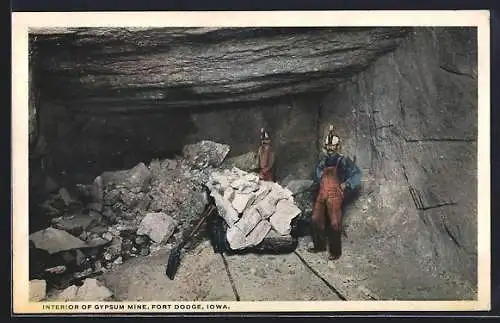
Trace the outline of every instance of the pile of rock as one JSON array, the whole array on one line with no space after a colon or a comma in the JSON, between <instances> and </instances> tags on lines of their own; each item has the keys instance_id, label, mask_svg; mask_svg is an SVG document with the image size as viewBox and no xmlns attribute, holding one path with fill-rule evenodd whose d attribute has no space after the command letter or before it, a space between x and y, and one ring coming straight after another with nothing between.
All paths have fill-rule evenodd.
<instances>
[{"instance_id":1,"label":"pile of rock","mask_svg":"<svg viewBox=\"0 0 500 323\"><path fill-rule=\"evenodd\" d=\"M273 182L262 181L256 174L243 171L238 168L234 167L230 169L212 171L207 185L217 207L219 215L224 219L228 226L226 235L230 248L234 250L241 250L259 245L273 229L273 235L290 236L291 220L300 215L301 211L294 202L293 193L289 190Z\"/></svg>"},{"instance_id":2,"label":"pile of rock","mask_svg":"<svg viewBox=\"0 0 500 323\"><path fill-rule=\"evenodd\" d=\"M167 244L176 243L186 230L191 229L208 203L206 193L203 187L211 172L221 165L230 149L228 145L221 144L210 141L203 141L185 146L182 156L175 159L153 160L148 166L141 162L130 169L104 172L88 184L78 184L70 190L60 186L51 179L46 182L47 189L52 195L43 205L43 209L52 219L52 225L29 236L36 250L33 254L46 259L34 261L40 265L35 271L39 274L48 268L63 266L70 280L76 277L85 277L94 273L109 270L131 257L146 256Z\"/></svg>"}]
</instances>

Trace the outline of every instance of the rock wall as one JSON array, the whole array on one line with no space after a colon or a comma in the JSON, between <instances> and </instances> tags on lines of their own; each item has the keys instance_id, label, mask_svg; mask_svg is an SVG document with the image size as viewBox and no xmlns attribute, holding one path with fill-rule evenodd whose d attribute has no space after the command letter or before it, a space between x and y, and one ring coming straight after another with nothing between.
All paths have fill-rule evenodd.
<instances>
[{"instance_id":1,"label":"rock wall","mask_svg":"<svg viewBox=\"0 0 500 323\"><path fill-rule=\"evenodd\" d=\"M397 50L382 57L365 71L353 77L326 96L322 104L322 132L326 131L329 122L333 122L343 142L343 150L346 155L357 157L357 162L364 171L363 191L359 200L346 210L346 221L350 233L363 251L385 261L385 265L369 273L377 280L390 282L383 288L390 288L397 275L410 275L417 268L427 273L429 280L434 281L435 277L452 277L471 286L476 285L477 249L477 64L476 34L474 29L421 29L414 31ZM394 293L403 293L403 287L394 287ZM471 292L464 288L462 296Z\"/></svg>"}]
</instances>

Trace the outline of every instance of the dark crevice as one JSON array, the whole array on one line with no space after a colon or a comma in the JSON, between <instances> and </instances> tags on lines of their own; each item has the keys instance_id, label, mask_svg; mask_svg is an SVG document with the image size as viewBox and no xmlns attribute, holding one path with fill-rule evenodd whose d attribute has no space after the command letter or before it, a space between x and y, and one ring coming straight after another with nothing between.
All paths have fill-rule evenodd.
<instances>
[{"instance_id":1,"label":"dark crevice","mask_svg":"<svg viewBox=\"0 0 500 323\"><path fill-rule=\"evenodd\" d=\"M457 247L462 248L462 246L459 242L455 236L450 230L448 227L446 222L444 220L443 222L443 226L445 230L445 231L449 237L450 237L453 242Z\"/></svg>"},{"instance_id":2,"label":"dark crevice","mask_svg":"<svg viewBox=\"0 0 500 323\"><path fill-rule=\"evenodd\" d=\"M466 73L455 70L450 68L446 66L440 65L439 67L440 69L445 71L449 73L461 76L465 76L470 78L472 79L476 79L470 74Z\"/></svg>"},{"instance_id":3,"label":"dark crevice","mask_svg":"<svg viewBox=\"0 0 500 323\"><path fill-rule=\"evenodd\" d=\"M478 141L476 139L468 138L429 138L413 139L405 138L405 141L410 143L411 142L474 142Z\"/></svg>"},{"instance_id":4,"label":"dark crevice","mask_svg":"<svg viewBox=\"0 0 500 323\"><path fill-rule=\"evenodd\" d=\"M386 128L390 127L394 127L394 124L389 124L385 125L382 125L375 128L377 130Z\"/></svg>"},{"instance_id":5,"label":"dark crevice","mask_svg":"<svg viewBox=\"0 0 500 323\"><path fill-rule=\"evenodd\" d=\"M221 253L220 255L223 261L223 262L225 269L227 275L232 288L233 292L235 296L236 301L240 301L240 297L236 287L235 284L234 280L230 271L229 266L225 257L224 254Z\"/></svg>"},{"instance_id":6,"label":"dark crevice","mask_svg":"<svg viewBox=\"0 0 500 323\"><path fill-rule=\"evenodd\" d=\"M446 206L450 206L457 205L457 203L455 202L443 202L445 203L441 203L421 208L421 210L427 210L441 207Z\"/></svg>"}]
</instances>

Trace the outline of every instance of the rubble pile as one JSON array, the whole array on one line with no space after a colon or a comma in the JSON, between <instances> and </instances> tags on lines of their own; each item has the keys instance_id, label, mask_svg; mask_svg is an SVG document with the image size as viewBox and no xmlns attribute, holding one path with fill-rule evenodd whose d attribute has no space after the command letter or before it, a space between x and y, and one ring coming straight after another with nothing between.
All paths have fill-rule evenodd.
<instances>
[{"instance_id":1,"label":"rubble pile","mask_svg":"<svg viewBox=\"0 0 500 323\"><path fill-rule=\"evenodd\" d=\"M209 141L202 141L185 147L182 155L174 159L154 160L147 166L142 161L131 169L105 172L95 178L92 184L79 184L71 188L60 187L54 180L47 180L47 189L53 194L42 205L43 212L51 217L51 226L30 235L31 246L30 253L30 263L34 264L30 279L40 279L57 276L57 288L65 288L83 279L88 278L111 269L131 257L146 256L167 245L178 242L186 230L190 229L197 220L208 202L204 186L213 170L219 167L230 150L230 146Z\"/></svg>"},{"instance_id":2,"label":"rubble pile","mask_svg":"<svg viewBox=\"0 0 500 323\"><path fill-rule=\"evenodd\" d=\"M273 229L273 235L277 234L283 236L291 235L291 221L302 213L295 203L292 192L276 183L260 180L257 174L247 172L235 167L229 169L212 171L207 185L217 207L219 215L224 219L228 227L226 237L231 249L238 250L249 248L259 245Z\"/></svg>"}]
</instances>

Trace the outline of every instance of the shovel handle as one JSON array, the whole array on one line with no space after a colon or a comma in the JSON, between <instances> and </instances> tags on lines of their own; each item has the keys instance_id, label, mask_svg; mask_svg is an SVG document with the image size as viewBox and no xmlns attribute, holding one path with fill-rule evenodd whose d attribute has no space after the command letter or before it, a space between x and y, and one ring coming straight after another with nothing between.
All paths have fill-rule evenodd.
<instances>
[{"instance_id":1,"label":"shovel handle","mask_svg":"<svg viewBox=\"0 0 500 323\"><path fill-rule=\"evenodd\" d=\"M189 239L193 237L197 232L201 226L204 222L207 217L215 210L215 207L212 205L210 205L206 211L203 213L205 213L192 231L189 235L184 241L181 245L181 246L185 246L189 241Z\"/></svg>"}]
</instances>

